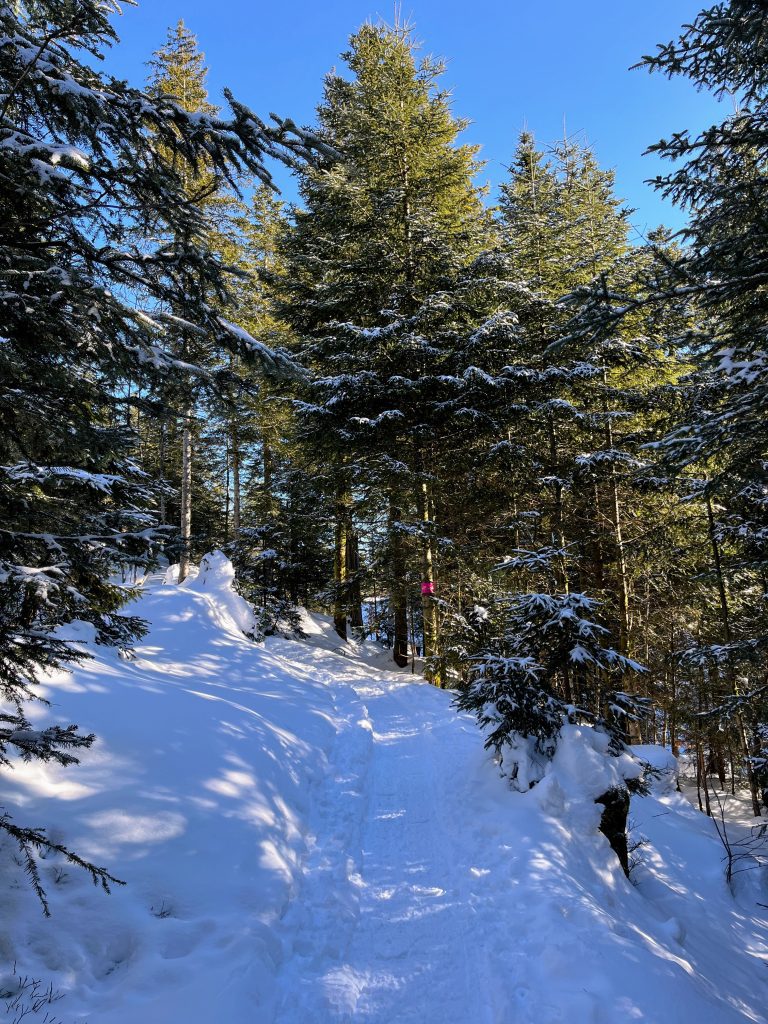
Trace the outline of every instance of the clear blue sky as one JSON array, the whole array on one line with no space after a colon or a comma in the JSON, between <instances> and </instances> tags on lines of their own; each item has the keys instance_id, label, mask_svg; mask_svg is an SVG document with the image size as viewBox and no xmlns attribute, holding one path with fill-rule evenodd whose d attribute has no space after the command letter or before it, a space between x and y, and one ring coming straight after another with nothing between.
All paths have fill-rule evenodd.
<instances>
[{"instance_id":1,"label":"clear blue sky","mask_svg":"<svg viewBox=\"0 0 768 1024\"><path fill-rule=\"evenodd\" d=\"M661 136L687 127L695 131L722 117L722 110L709 95L697 93L687 81L674 81L627 69L643 55L678 34L678 28L703 6L703 0L544 0L476 0L459 4L440 0L403 2L403 17L411 17L426 52L448 59L445 85L453 91L455 113L473 120L464 137L467 142L480 143L487 164L483 177L494 187L503 179L520 130L527 125L541 144L562 138L564 122L569 134L579 133L590 140L602 165L617 170L617 191L636 211L632 221L641 231L663 222L680 228L684 215L662 201L643 181L657 172L660 162L640 154ZM394 5L376 0L279 0L146 0L116 21L122 43L107 57L110 71L137 84L146 76L145 60L165 39L166 29L181 18L197 36L209 66L209 85L212 101L218 100L225 85L263 117L271 110L307 125L312 122L325 73L336 64L351 32L370 17L392 21ZM288 199L294 198L291 184L279 170L275 175Z\"/></svg>"}]
</instances>

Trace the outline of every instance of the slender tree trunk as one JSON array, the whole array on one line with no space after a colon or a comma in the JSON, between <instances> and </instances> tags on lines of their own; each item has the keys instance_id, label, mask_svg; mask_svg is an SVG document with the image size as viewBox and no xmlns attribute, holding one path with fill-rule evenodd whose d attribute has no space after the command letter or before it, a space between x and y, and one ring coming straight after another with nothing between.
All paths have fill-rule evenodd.
<instances>
[{"instance_id":1,"label":"slender tree trunk","mask_svg":"<svg viewBox=\"0 0 768 1024\"><path fill-rule=\"evenodd\" d=\"M438 658L438 612L435 594L434 561L433 541L431 531L429 486L426 482L421 482L419 489L419 497L420 511L424 533L422 544L422 613L424 652L424 659ZM439 667L428 667L425 671L425 675L434 685L441 686Z\"/></svg>"},{"instance_id":2,"label":"slender tree trunk","mask_svg":"<svg viewBox=\"0 0 768 1024\"><path fill-rule=\"evenodd\" d=\"M670 720L670 744L672 755L678 758L680 754L677 735L677 683L676 666L673 652L674 634L672 633L670 640L670 668L669 666L671 691Z\"/></svg>"},{"instance_id":3,"label":"slender tree trunk","mask_svg":"<svg viewBox=\"0 0 768 1024\"><path fill-rule=\"evenodd\" d=\"M627 566L623 536L618 486L615 470L611 470L610 486L612 506L614 535L617 552L617 561L619 580L618 594L619 602L619 653L627 657L629 649L629 595Z\"/></svg>"},{"instance_id":4,"label":"slender tree trunk","mask_svg":"<svg viewBox=\"0 0 768 1024\"><path fill-rule=\"evenodd\" d=\"M697 778L700 779L700 786L704 795L704 808L707 816L712 816L711 806L709 792L708 780L703 749L701 742L697 745Z\"/></svg>"},{"instance_id":5,"label":"slender tree trunk","mask_svg":"<svg viewBox=\"0 0 768 1024\"><path fill-rule=\"evenodd\" d=\"M398 667L406 667L408 663L408 631L406 585L406 570L402 536L395 526L401 517L401 510L394 494L390 494L389 503L389 537L391 558L390 605L394 623L393 659Z\"/></svg>"},{"instance_id":6,"label":"slender tree trunk","mask_svg":"<svg viewBox=\"0 0 768 1024\"><path fill-rule=\"evenodd\" d=\"M563 552L565 548L563 489L559 474L560 470L557 431L554 417L550 414L548 418L548 424L551 470L554 480L553 486L554 500L554 506L552 524L552 540ZM559 589L564 593L569 593L569 583L565 555L557 556L554 563L556 582ZM562 673L562 685L563 697L568 704L573 703L573 689L569 671L566 666Z\"/></svg>"},{"instance_id":7,"label":"slender tree trunk","mask_svg":"<svg viewBox=\"0 0 768 1024\"><path fill-rule=\"evenodd\" d=\"M333 615L334 627L338 635L346 641L347 636L346 591L348 576L348 523L344 499L345 495L343 491L337 496L334 556L334 610Z\"/></svg>"},{"instance_id":8,"label":"slender tree trunk","mask_svg":"<svg viewBox=\"0 0 768 1024\"><path fill-rule=\"evenodd\" d=\"M731 795L735 797L736 791L736 769L733 749L729 737L728 746L728 754L730 769L730 779Z\"/></svg>"},{"instance_id":9,"label":"slender tree trunk","mask_svg":"<svg viewBox=\"0 0 768 1024\"><path fill-rule=\"evenodd\" d=\"M718 744L712 751L712 757L718 778L720 789L724 791L726 786L726 774L724 754L722 746Z\"/></svg>"},{"instance_id":10,"label":"slender tree trunk","mask_svg":"<svg viewBox=\"0 0 768 1024\"><path fill-rule=\"evenodd\" d=\"M180 522L182 551L180 559L179 582L183 582L189 573L192 518L192 464L193 454L192 425L193 409L190 407L185 410L182 437L182 468L181 491L181 515Z\"/></svg>"},{"instance_id":11,"label":"slender tree trunk","mask_svg":"<svg viewBox=\"0 0 768 1024\"><path fill-rule=\"evenodd\" d=\"M263 490L265 509L267 515L271 515L274 508L273 477L274 472L272 451L266 439L262 437L262 459L263 481Z\"/></svg>"},{"instance_id":12,"label":"slender tree trunk","mask_svg":"<svg viewBox=\"0 0 768 1024\"><path fill-rule=\"evenodd\" d=\"M347 562L349 581L349 622L353 633L358 639L362 637L364 629L364 624L362 608L362 594L359 576L360 568L359 543L359 535L351 519L347 534Z\"/></svg>"},{"instance_id":13,"label":"slender tree trunk","mask_svg":"<svg viewBox=\"0 0 768 1024\"><path fill-rule=\"evenodd\" d=\"M225 541L229 541L230 535L230 518L231 490L231 454L229 438L227 438L225 445L225 483L224 500L225 504L224 513L224 531Z\"/></svg>"},{"instance_id":14,"label":"slender tree trunk","mask_svg":"<svg viewBox=\"0 0 768 1024\"><path fill-rule=\"evenodd\" d=\"M611 505L611 518L616 548L618 577L619 623L619 653L627 657L629 647L629 595L628 574L625 547L623 536L621 508L617 472L612 464L609 479L609 486ZM607 398L603 398L603 410L606 417L605 426L605 439L608 450L612 452L614 445L613 427L608 412ZM603 382L607 387L607 371L603 368Z\"/></svg>"},{"instance_id":15,"label":"slender tree trunk","mask_svg":"<svg viewBox=\"0 0 768 1024\"><path fill-rule=\"evenodd\" d=\"M238 539L241 523L240 455L238 430L236 422L232 420L230 435L231 468L232 478L232 533L234 540Z\"/></svg>"},{"instance_id":16,"label":"slender tree trunk","mask_svg":"<svg viewBox=\"0 0 768 1024\"><path fill-rule=\"evenodd\" d=\"M703 764L703 759L701 755L701 749L700 742L697 738L696 745L696 773L697 795L699 809L703 814L704 808L702 801Z\"/></svg>"},{"instance_id":17,"label":"slender tree trunk","mask_svg":"<svg viewBox=\"0 0 768 1024\"><path fill-rule=\"evenodd\" d=\"M342 476L337 485L335 508L336 525L335 536L334 567L335 598L334 609L334 627L341 638L347 639L347 629L348 625L360 635L363 628L362 603L359 579L357 575L359 570L359 557L358 538L354 528L352 512L352 501L348 479Z\"/></svg>"},{"instance_id":18,"label":"slender tree trunk","mask_svg":"<svg viewBox=\"0 0 768 1024\"><path fill-rule=\"evenodd\" d=\"M164 415L160 424L159 454L160 502L159 512L161 525L167 525L167 513L165 488L166 484L165 475L166 448L167 434L167 422Z\"/></svg>"},{"instance_id":19,"label":"slender tree trunk","mask_svg":"<svg viewBox=\"0 0 768 1024\"><path fill-rule=\"evenodd\" d=\"M565 546L563 489L559 474L560 468L556 425L554 416L548 415L548 426L550 450L551 471L554 478L553 488L554 498L553 525L552 533L555 544L562 550ZM565 593L569 593L569 584L564 555L555 560L555 568L558 588Z\"/></svg>"},{"instance_id":20,"label":"slender tree trunk","mask_svg":"<svg viewBox=\"0 0 768 1024\"><path fill-rule=\"evenodd\" d=\"M416 632L414 610L413 604L411 604L409 611L410 648L410 664L411 674L415 674L415 662L417 654Z\"/></svg>"},{"instance_id":21,"label":"slender tree trunk","mask_svg":"<svg viewBox=\"0 0 768 1024\"><path fill-rule=\"evenodd\" d=\"M594 534L591 541L593 585L598 594L603 591L605 585L604 576L604 556L602 540L602 514L599 489L597 482L593 483L594 527L593 525Z\"/></svg>"}]
</instances>

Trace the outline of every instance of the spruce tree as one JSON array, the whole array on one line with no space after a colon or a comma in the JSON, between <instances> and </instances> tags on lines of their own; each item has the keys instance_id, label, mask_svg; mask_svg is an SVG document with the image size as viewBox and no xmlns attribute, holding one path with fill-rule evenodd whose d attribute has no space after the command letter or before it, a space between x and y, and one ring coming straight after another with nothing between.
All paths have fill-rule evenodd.
<instances>
[{"instance_id":1,"label":"spruce tree","mask_svg":"<svg viewBox=\"0 0 768 1024\"><path fill-rule=\"evenodd\" d=\"M443 66L427 58L418 61L410 28L367 25L354 34L344 58L353 76L329 75L318 115L320 136L344 154L329 174L306 173L301 177L302 208L295 212L295 229L286 236L284 316L303 338L307 362L318 376L302 408L308 428L323 437L327 452L337 452L337 508L347 510L358 476L375 474L387 521L389 601L394 621L394 658L399 665L406 664L408 636L406 579L410 537L419 536L426 655L437 654L437 607L434 592L435 557L431 507L431 446L420 381L429 376L430 342L401 329L429 295L438 291L481 250L488 225L473 178L476 171L475 150L455 141L464 124L452 116L446 94L437 85ZM337 567L342 567L341 548L348 530L337 530Z\"/></svg>"},{"instance_id":2,"label":"spruce tree","mask_svg":"<svg viewBox=\"0 0 768 1024\"><path fill-rule=\"evenodd\" d=\"M497 536L512 549L467 624L459 706L475 711L501 757L522 746L539 763L552 754L562 722L575 719L611 730L617 742L639 735L641 717L649 712L647 701L627 694L642 679L640 664L629 655L632 648L642 649L640 633L630 634L633 565L628 554L626 505L635 505L641 426L656 375L664 374L643 320L625 321L621 330L579 330L581 309L601 288L620 287L633 278L635 257L627 243L627 215L613 193L613 175L600 169L589 149L564 142L546 156L523 134L500 203L500 233L508 270L525 301L517 306L512 324L504 324L497 315L478 333L505 334L508 363L493 374L493 388L487 388L486 408L505 432L482 440L488 452L514 453L515 471L508 476L506 530ZM514 775L527 758L512 756Z\"/></svg>"},{"instance_id":3,"label":"spruce tree","mask_svg":"<svg viewBox=\"0 0 768 1024\"><path fill-rule=\"evenodd\" d=\"M768 463L765 424L768 407L768 357L766 349L768 246L763 223L767 192L765 126L768 95L764 4L752 0L729 0L702 11L680 36L641 61L649 71L687 78L696 88L734 97L734 111L696 137L684 130L651 146L651 150L678 163L674 170L653 180L656 187L690 214L683 236L686 247L662 287L649 287L645 301L668 304L693 295L699 311L699 330L685 342L696 358L695 374L681 384L681 416L660 447L666 464L682 478L699 478L688 487L701 500L710 546L710 569L718 625L702 643L692 645L687 657L724 683L728 694L721 702L723 722L736 722L751 786L755 813L759 813L760 772L767 779L764 741L768 711L765 698L763 665L766 647L765 568L768 558L768 503L765 498Z\"/></svg>"},{"instance_id":4,"label":"spruce tree","mask_svg":"<svg viewBox=\"0 0 768 1024\"><path fill-rule=\"evenodd\" d=\"M175 382L174 394L164 396L165 401L176 406L178 418L179 463L178 468L179 580L183 582L189 571L192 551L193 505L198 520L202 511L193 497L203 496L203 501L209 500L215 490L210 479L199 480L195 465L200 469L202 461L197 452L202 426L200 414L200 388L186 376ZM207 71L204 55L199 49L196 38L180 20L174 28L168 30L165 44L156 51L150 60L149 90L152 95L168 97L190 114L216 115L218 109L209 102L206 84ZM233 200L222 191L225 183L206 162L193 173L189 170L183 172L184 188L188 199L211 221ZM179 356L190 362L213 366L215 355L209 340L180 332L175 344ZM216 531L210 528L210 518L203 513L200 533L210 543ZM214 248L218 239L213 230L207 244ZM216 447L216 441L209 434L208 447ZM177 157L169 151L166 158L172 161Z\"/></svg>"}]
</instances>

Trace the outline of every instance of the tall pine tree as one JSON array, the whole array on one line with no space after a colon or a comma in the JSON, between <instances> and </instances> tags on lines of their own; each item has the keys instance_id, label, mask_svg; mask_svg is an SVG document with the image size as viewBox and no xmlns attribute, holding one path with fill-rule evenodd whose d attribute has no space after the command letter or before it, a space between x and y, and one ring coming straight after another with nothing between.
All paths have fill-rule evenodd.
<instances>
[{"instance_id":1,"label":"tall pine tree","mask_svg":"<svg viewBox=\"0 0 768 1024\"><path fill-rule=\"evenodd\" d=\"M343 585L348 562L342 552L349 534L348 508L358 480L375 481L386 523L386 577L393 624L395 661L402 666L408 661L408 561L418 552L425 655L437 654L436 552L433 539L432 450L427 385L434 353L430 341L408 330L408 319L480 251L487 237L488 223L473 177L477 170L474 148L456 142L464 123L452 117L447 95L437 84L444 66L428 58L419 60L410 28L367 25L354 35L344 56L352 78L329 74L318 115L320 136L344 155L330 173L306 172L301 178L302 208L295 212L295 228L286 236L283 316L302 337L306 360L317 376L301 407L308 432L322 441L336 465L337 541L337 586Z\"/></svg>"}]
</instances>

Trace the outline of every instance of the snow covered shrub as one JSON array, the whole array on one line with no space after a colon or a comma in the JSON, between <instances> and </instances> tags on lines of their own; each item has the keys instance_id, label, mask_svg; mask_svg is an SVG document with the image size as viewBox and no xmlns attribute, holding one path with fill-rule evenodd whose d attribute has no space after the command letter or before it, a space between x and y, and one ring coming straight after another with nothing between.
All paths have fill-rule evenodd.
<instances>
[{"instance_id":1,"label":"snow covered shrub","mask_svg":"<svg viewBox=\"0 0 768 1024\"><path fill-rule=\"evenodd\" d=\"M45 984L42 980L25 975L20 975L14 963L9 984L0 986L0 1003L4 1003L6 1015L4 1019L10 1024L21 1024L36 1019L42 1024L62 1024L61 1019L51 1015L49 1008L64 998L64 994L54 989L52 983Z\"/></svg>"},{"instance_id":2,"label":"snow covered shrub","mask_svg":"<svg viewBox=\"0 0 768 1024\"><path fill-rule=\"evenodd\" d=\"M292 563L289 553L285 551L283 531L276 522L265 526L242 529L237 541L225 547L235 567L235 590L253 606L256 624L253 638L259 640L277 633L299 634L300 630L300 617L297 606L290 593Z\"/></svg>"},{"instance_id":3,"label":"snow covered shrub","mask_svg":"<svg viewBox=\"0 0 768 1024\"><path fill-rule=\"evenodd\" d=\"M488 648L472 658L468 682L461 688L455 702L459 709L473 712L486 735L485 748L493 748L503 769L517 789L528 789L541 779L554 752L564 723L587 725L606 733L609 738L608 751L615 756L623 751L628 720L642 715L644 702L625 693L619 686L628 673L642 671L641 667L606 644L608 629L594 621L599 602L581 593L524 593L502 601L493 612L497 629L488 632Z\"/></svg>"},{"instance_id":4,"label":"snow covered shrub","mask_svg":"<svg viewBox=\"0 0 768 1024\"><path fill-rule=\"evenodd\" d=\"M518 780L523 750L528 761L546 760L554 752L557 736L566 713L566 707L541 681L542 669L531 657L490 655L480 659L472 671L469 683L459 693L455 703L460 709L474 712L479 724L486 734L485 746L494 750L502 767L508 752L511 764L507 772L513 780Z\"/></svg>"},{"instance_id":5,"label":"snow covered shrub","mask_svg":"<svg viewBox=\"0 0 768 1024\"><path fill-rule=\"evenodd\" d=\"M630 787L636 788L643 771L625 752L628 723L643 714L645 702L624 692L622 684L627 676L643 668L608 645L609 629L596 621L600 603L583 593L554 591L514 593L498 601L486 619L484 630L486 647L472 659L469 678L454 701L459 709L473 712L486 735L485 746L494 750L502 770L516 790L525 791L538 785L541 805L550 813L559 813L567 806L583 819L587 828L598 828L608 840L627 875L629 868L626 828ZM532 561L549 571L552 563L549 550L538 560L523 552L527 569Z\"/></svg>"}]
</instances>

